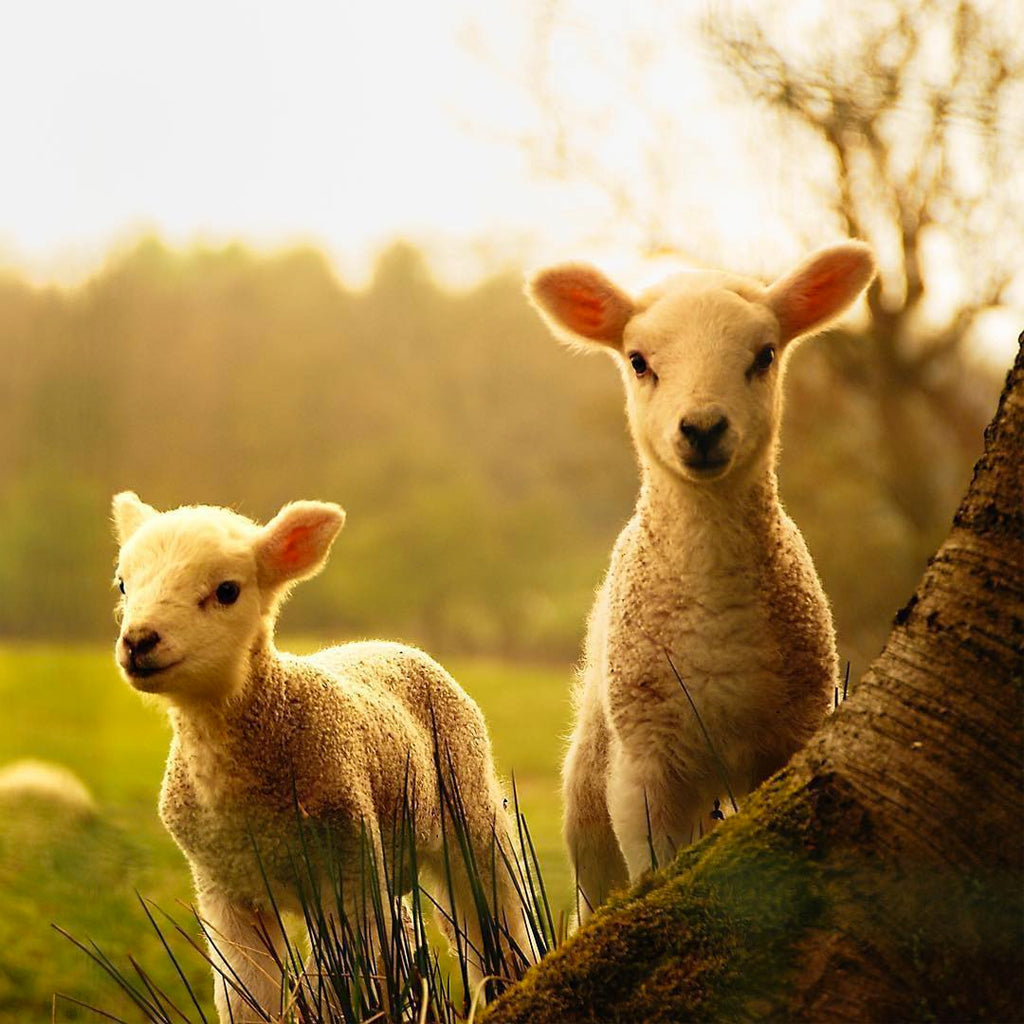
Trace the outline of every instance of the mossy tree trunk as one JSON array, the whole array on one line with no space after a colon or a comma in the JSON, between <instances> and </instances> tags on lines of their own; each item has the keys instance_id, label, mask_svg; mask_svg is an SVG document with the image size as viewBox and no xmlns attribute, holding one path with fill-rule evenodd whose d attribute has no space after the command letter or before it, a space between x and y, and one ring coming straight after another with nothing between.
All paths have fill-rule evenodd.
<instances>
[{"instance_id":1,"label":"mossy tree trunk","mask_svg":"<svg viewBox=\"0 0 1024 1024\"><path fill-rule=\"evenodd\" d=\"M1024 349L1020 350L986 437L986 447L948 538L933 559L915 594L898 614L886 648L804 752L748 800L744 808L701 843L683 852L672 866L610 903L570 941L488 1009L487 1022L746 1020L1019 1020L1024 1015L1022 860L1022 634L1024 630L1024 518L1020 463L1024 445Z\"/></svg>"}]
</instances>

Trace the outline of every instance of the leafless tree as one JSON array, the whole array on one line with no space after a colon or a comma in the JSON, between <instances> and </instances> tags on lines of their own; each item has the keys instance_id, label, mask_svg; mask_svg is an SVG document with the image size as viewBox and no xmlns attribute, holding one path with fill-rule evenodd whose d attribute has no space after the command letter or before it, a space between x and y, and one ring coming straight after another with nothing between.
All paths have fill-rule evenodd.
<instances>
[{"instance_id":1,"label":"leafless tree","mask_svg":"<svg viewBox=\"0 0 1024 1024\"><path fill-rule=\"evenodd\" d=\"M975 412L966 401L961 374L965 342L986 312L1013 304L1013 290L1024 287L1024 175L1024 7L973 0L901 0L823 10L821 17L796 34L777 4L753 12L720 8L704 22L704 34L714 55L744 94L779 114L796 150L816 146L826 154L831 171L820 193L822 204L844 233L872 241L881 257L882 273L867 296L872 319L867 354L862 346L838 346L847 374L870 373L884 432L898 441L890 448L892 492L903 512L923 528L935 503L928 498L925 475L914 472L906 457L908 435L916 429L908 396L923 396L941 417L965 419L969 437Z\"/></svg>"}]
</instances>

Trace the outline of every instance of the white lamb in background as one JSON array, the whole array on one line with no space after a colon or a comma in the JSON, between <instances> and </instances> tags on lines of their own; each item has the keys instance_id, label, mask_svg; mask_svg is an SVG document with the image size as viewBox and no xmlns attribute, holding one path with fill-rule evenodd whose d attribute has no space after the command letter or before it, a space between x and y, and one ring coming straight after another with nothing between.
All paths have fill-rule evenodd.
<instances>
[{"instance_id":1,"label":"white lamb in background","mask_svg":"<svg viewBox=\"0 0 1024 1024\"><path fill-rule=\"evenodd\" d=\"M822 723L837 680L837 657L830 609L801 535L780 504L775 473L785 357L794 339L825 327L852 303L875 275L871 250L860 242L846 242L821 250L771 286L726 273L698 271L676 275L635 301L590 266L565 264L540 272L529 284L529 295L558 337L613 354L624 379L630 428L639 457L641 486L636 509L614 546L611 563L591 613L576 696L576 722L564 765L565 837L583 898L582 919L615 888L651 867L651 846L660 865L715 824L712 812L727 793L746 794L783 766ZM722 762L718 765L674 665Z\"/></svg>"},{"instance_id":2,"label":"white lamb in background","mask_svg":"<svg viewBox=\"0 0 1024 1024\"><path fill-rule=\"evenodd\" d=\"M10 801L29 802L57 813L85 818L97 814L97 806L94 798L84 783L68 767L55 763L29 758L7 764L0 769L0 805Z\"/></svg>"},{"instance_id":3,"label":"white lamb in background","mask_svg":"<svg viewBox=\"0 0 1024 1024\"><path fill-rule=\"evenodd\" d=\"M174 733L160 797L160 817L190 862L201 916L209 923L219 955L262 1005L272 1012L281 1006L283 980L257 934L264 931L283 956L282 939L267 889L282 912L298 912L303 827L330 843L341 871L349 919L358 923L365 888L360 860L363 829L379 865L384 850L390 861L408 778L412 780L417 855L429 889L447 907L434 736L435 727L447 786L452 774L464 805L474 852L489 895L493 832L504 842L507 823L484 720L476 704L440 666L419 650L384 642L349 643L302 658L276 651L272 637L279 608L291 585L320 571L345 517L335 504L304 501L288 505L265 527L222 507L184 507L160 513L127 491L113 498L113 512L120 552L117 574L123 596L116 660L132 687L167 699ZM499 869L496 884L501 913L523 952L530 951L519 903L506 873ZM456 913L479 949L473 898L455 856L453 861ZM217 1009L223 1022L259 1019L241 996L215 980ZM318 880L329 894L335 890L327 877Z\"/></svg>"}]
</instances>

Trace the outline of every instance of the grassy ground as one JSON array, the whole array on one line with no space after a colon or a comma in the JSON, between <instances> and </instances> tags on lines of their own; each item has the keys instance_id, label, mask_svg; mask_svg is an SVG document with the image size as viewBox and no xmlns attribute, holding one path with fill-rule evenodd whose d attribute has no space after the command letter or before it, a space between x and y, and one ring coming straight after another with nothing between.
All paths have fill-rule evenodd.
<instances>
[{"instance_id":1,"label":"grassy ground","mask_svg":"<svg viewBox=\"0 0 1024 1024\"><path fill-rule=\"evenodd\" d=\"M135 1020L101 970L49 926L57 923L80 939L91 938L122 967L131 952L161 986L182 988L136 900L136 890L184 921L188 916L178 903L191 900L191 884L184 860L157 820L156 801L170 731L158 707L148 707L118 678L109 649L0 645L0 767L20 758L46 759L68 767L91 789L100 810L96 815L72 815L32 803L0 803L0 1024L99 1019L63 999L52 1010L55 990ZM513 771L555 908L570 906L571 884L559 837L558 765L569 714L568 670L472 661L447 666L482 706L491 728L500 769L507 777ZM210 983L201 963L193 956L196 990L205 997ZM297 651L307 645L280 645Z\"/></svg>"}]
</instances>

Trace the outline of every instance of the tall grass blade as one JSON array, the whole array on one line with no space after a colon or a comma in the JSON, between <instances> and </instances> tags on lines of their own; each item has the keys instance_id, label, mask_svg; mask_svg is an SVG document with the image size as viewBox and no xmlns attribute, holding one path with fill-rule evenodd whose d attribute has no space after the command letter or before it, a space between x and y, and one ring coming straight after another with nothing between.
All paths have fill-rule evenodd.
<instances>
[{"instance_id":1,"label":"tall grass blade","mask_svg":"<svg viewBox=\"0 0 1024 1024\"><path fill-rule=\"evenodd\" d=\"M165 1017L167 1024L171 1024L170 1011L178 1015L186 1024L190 1024L189 1020L167 995L148 975L135 958L129 953L128 958L130 964L140 979L156 1005L160 1008Z\"/></svg>"},{"instance_id":2,"label":"tall grass blade","mask_svg":"<svg viewBox=\"0 0 1024 1024\"><path fill-rule=\"evenodd\" d=\"M118 986L144 1014L147 1021L159 1024L161 1018L148 1001L134 986L109 960L96 946L94 951L56 924L51 924L52 928L69 940L107 973Z\"/></svg>"},{"instance_id":3,"label":"tall grass blade","mask_svg":"<svg viewBox=\"0 0 1024 1024\"><path fill-rule=\"evenodd\" d=\"M152 928L160 940L166 953L183 985L203 1024L208 1024L208 1020L188 979L177 957L172 950L162 930L147 906L144 898L136 890L136 896Z\"/></svg>"},{"instance_id":4,"label":"tall grass blade","mask_svg":"<svg viewBox=\"0 0 1024 1024\"><path fill-rule=\"evenodd\" d=\"M723 784L730 799L734 812L738 812L739 808L729 781L725 766L707 730L697 707L686 685L672 660L670 653L666 650L666 658L692 709L716 766Z\"/></svg>"},{"instance_id":5,"label":"tall grass blade","mask_svg":"<svg viewBox=\"0 0 1024 1024\"><path fill-rule=\"evenodd\" d=\"M654 846L651 821L649 807L648 795L645 786L644 791L644 800L646 824L646 833L652 872L658 870L658 862Z\"/></svg>"},{"instance_id":6,"label":"tall grass blade","mask_svg":"<svg viewBox=\"0 0 1024 1024\"><path fill-rule=\"evenodd\" d=\"M78 1006L108 1020L116 1022L119 1024L129 1024L129 1022L106 1011L64 993L59 992L55 992L53 997L54 1001L54 1005L52 1013L52 1017L55 1022L56 1018L56 1000L60 999Z\"/></svg>"}]
</instances>

